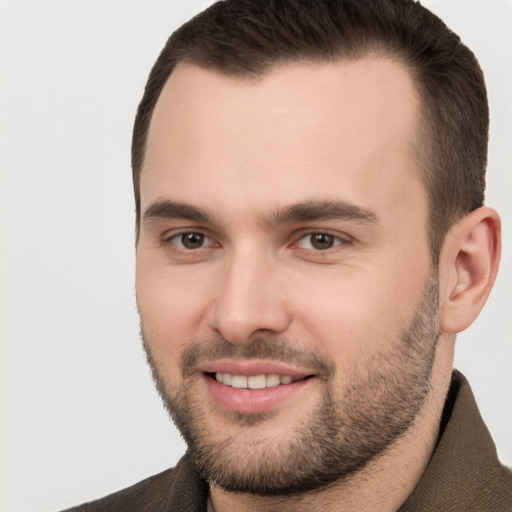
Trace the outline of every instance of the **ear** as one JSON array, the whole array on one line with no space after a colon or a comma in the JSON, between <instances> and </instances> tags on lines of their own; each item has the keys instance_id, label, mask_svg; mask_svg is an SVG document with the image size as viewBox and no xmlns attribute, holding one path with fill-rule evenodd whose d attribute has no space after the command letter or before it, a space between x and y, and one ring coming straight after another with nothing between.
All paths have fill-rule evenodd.
<instances>
[{"instance_id":1,"label":"ear","mask_svg":"<svg viewBox=\"0 0 512 512\"><path fill-rule=\"evenodd\" d=\"M440 274L443 284L441 290L441 332L457 333L467 328L477 317L485 304L494 283L498 269L501 251L501 225L499 216L494 210L488 207L482 207L467 215L451 228L446 237L440 261Z\"/></svg>"}]
</instances>

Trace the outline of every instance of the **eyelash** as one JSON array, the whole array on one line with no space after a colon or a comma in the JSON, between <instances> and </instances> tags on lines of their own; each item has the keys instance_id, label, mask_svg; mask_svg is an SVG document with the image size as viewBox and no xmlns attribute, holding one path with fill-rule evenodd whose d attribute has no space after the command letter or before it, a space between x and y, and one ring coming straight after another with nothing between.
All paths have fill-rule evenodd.
<instances>
[{"instance_id":1,"label":"eyelash","mask_svg":"<svg viewBox=\"0 0 512 512\"><path fill-rule=\"evenodd\" d=\"M311 246L306 248L302 247L297 247L300 249L309 250L320 253L326 252L337 247L344 246L350 244L350 240L346 237L342 237L331 233L326 231L311 231L301 235L293 245L298 245L302 240L309 239L309 245ZM314 247L313 237L324 237L331 241L332 245L328 247L322 248Z\"/></svg>"},{"instance_id":2,"label":"eyelash","mask_svg":"<svg viewBox=\"0 0 512 512\"><path fill-rule=\"evenodd\" d=\"M344 246L351 244L351 240L346 237L339 236L326 231L309 231L300 235L290 246L300 250L311 251L315 253L325 253L337 247ZM211 248L203 244L198 247L193 248L184 246L184 236L196 236L200 238L201 242L208 241L213 242L212 249L216 245L220 246L219 244L215 244L214 240L204 232L191 230L177 233L165 238L162 242L166 245L169 244L176 250L187 252L194 252L203 249ZM311 238L315 236L327 238L327 242L333 242L329 247L322 248L314 247L314 243ZM300 247L300 242L309 238L309 247ZM180 242L175 241L180 240Z\"/></svg>"},{"instance_id":3,"label":"eyelash","mask_svg":"<svg viewBox=\"0 0 512 512\"><path fill-rule=\"evenodd\" d=\"M192 231L184 231L174 234L171 236L164 239L164 244L168 244L176 246L176 241L181 239L181 243L182 244L178 245L179 249L180 250L188 252L192 252L199 249L204 249L205 247L203 246L193 249L185 247L183 243L183 238L188 235L190 236L193 235L200 237L204 240L209 240L213 242L212 238L203 232L190 230Z\"/></svg>"}]
</instances>

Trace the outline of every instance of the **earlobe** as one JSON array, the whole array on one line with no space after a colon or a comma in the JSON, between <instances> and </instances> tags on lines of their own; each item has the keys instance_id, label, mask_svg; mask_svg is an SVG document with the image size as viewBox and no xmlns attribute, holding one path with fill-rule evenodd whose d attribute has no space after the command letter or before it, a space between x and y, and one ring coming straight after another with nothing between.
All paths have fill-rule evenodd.
<instances>
[{"instance_id":1,"label":"earlobe","mask_svg":"<svg viewBox=\"0 0 512 512\"><path fill-rule=\"evenodd\" d=\"M441 298L442 307L441 320L441 332L457 333L467 328L476 318L482 309L488 297L494 283L498 269L501 250L500 218L494 210L488 207L481 207L462 218L448 233L445 241L441 263L446 278Z\"/></svg>"}]
</instances>

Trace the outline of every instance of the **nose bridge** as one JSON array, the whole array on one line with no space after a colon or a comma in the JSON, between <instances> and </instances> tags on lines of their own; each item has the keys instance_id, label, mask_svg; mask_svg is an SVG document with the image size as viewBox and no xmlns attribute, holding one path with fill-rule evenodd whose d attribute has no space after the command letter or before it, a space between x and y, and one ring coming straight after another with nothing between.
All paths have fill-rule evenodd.
<instances>
[{"instance_id":1,"label":"nose bridge","mask_svg":"<svg viewBox=\"0 0 512 512\"><path fill-rule=\"evenodd\" d=\"M211 327L220 333L224 338L233 343L242 343L248 340L254 333L266 331L275 334L284 331L290 322L290 318L283 292L276 288L274 280L276 261L263 250L258 250L247 247L233 252L226 260L218 289L215 295L211 320Z\"/></svg>"}]
</instances>

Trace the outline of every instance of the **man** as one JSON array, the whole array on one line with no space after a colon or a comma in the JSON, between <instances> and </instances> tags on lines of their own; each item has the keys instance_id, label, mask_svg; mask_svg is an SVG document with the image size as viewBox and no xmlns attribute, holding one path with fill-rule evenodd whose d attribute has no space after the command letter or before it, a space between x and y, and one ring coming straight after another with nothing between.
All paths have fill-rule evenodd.
<instances>
[{"instance_id":1,"label":"man","mask_svg":"<svg viewBox=\"0 0 512 512\"><path fill-rule=\"evenodd\" d=\"M135 122L132 155L137 216L137 295L144 345L160 395L187 443L189 450L175 468L77 510L241 510L403 511L424 510L512 510L512 474L497 461L495 449L464 377L452 369L455 335L476 319L494 283L500 255L500 221L495 211L483 205L488 129L488 110L483 76L474 56L442 22L417 3L409 0L227 0L211 7L173 34L153 68Z\"/></svg>"}]
</instances>

